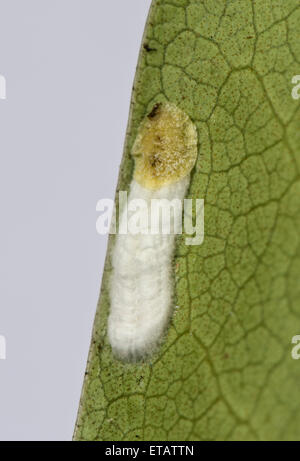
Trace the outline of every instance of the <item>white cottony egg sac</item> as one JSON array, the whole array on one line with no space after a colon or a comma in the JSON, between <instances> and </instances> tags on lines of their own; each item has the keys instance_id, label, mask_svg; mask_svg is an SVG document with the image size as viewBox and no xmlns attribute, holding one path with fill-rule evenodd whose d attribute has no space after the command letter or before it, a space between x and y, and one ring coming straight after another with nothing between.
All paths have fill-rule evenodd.
<instances>
[{"instance_id":1,"label":"white cottony egg sac","mask_svg":"<svg viewBox=\"0 0 300 461\"><path fill-rule=\"evenodd\" d=\"M111 311L109 319L108 332L111 345L117 356L126 360L137 360L153 350L162 337L172 312L172 295L173 291L172 260L174 248L175 234L164 235L160 233L152 236L149 228L149 233L133 235L129 233L125 235L118 235L116 241L112 258L113 272L111 283ZM142 198L148 203L152 198L161 199L183 199L188 185L188 178L186 177L172 185L163 187L155 191L147 189L132 180L129 197L129 201ZM175 215L173 219L182 220L181 215ZM127 217L130 218L130 211Z\"/></svg>"},{"instance_id":2,"label":"white cottony egg sac","mask_svg":"<svg viewBox=\"0 0 300 461\"><path fill-rule=\"evenodd\" d=\"M159 221L155 223L150 219L145 219L142 225L143 231L138 233L127 232L122 233L118 232L112 252L112 273L110 287L110 312L108 320L108 338L114 354L123 361L135 362L149 356L162 342L174 309L174 285L173 262L176 235L174 230L182 225L182 214L173 212L171 222L172 232L165 233L164 225L160 219L161 214L156 217ZM157 103L141 124L131 153L135 159L135 169L129 192L128 203L141 198L150 210L153 198L159 202L163 213L163 206L170 207L165 201L182 202L187 192L190 180L190 172L195 163L197 155L197 132L194 125L185 113L174 105L169 103ZM121 227L129 221L134 212L127 208L121 212ZM153 233L153 223L160 231Z\"/></svg>"}]
</instances>

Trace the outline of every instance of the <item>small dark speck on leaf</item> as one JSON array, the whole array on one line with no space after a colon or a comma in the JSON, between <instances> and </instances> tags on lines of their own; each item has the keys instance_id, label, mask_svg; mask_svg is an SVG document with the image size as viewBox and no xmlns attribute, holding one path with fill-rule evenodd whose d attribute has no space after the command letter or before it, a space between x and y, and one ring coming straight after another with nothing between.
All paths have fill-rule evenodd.
<instances>
[{"instance_id":1,"label":"small dark speck on leaf","mask_svg":"<svg viewBox=\"0 0 300 461\"><path fill-rule=\"evenodd\" d=\"M137 381L139 385L143 380L144 379L143 376L140 376Z\"/></svg>"},{"instance_id":2,"label":"small dark speck on leaf","mask_svg":"<svg viewBox=\"0 0 300 461\"><path fill-rule=\"evenodd\" d=\"M158 113L161 105L161 103L156 103L149 114L146 116L151 119L155 117Z\"/></svg>"},{"instance_id":3,"label":"small dark speck on leaf","mask_svg":"<svg viewBox=\"0 0 300 461\"><path fill-rule=\"evenodd\" d=\"M144 51L150 52L157 51L157 49L155 48L150 47L147 43L144 43L143 48L146 50Z\"/></svg>"}]
</instances>

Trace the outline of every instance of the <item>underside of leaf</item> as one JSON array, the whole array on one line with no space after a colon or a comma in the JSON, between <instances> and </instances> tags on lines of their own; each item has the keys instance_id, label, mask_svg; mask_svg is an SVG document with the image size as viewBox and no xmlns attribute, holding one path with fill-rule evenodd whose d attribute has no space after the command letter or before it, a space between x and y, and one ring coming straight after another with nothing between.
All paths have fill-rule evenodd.
<instances>
[{"instance_id":1,"label":"underside of leaf","mask_svg":"<svg viewBox=\"0 0 300 461\"><path fill-rule=\"evenodd\" d=\"M164 344L150 359L136 364L124 364L113 356L107 337L107 320L109 312L109 285L114 237L110 239L74 439L79 440L263 440L300 439L300 362L291 358L291 338L300 333L300 104L291 96L293 75L300 74L300 0L154 0L148 18L135 81L127 135L117 190L128 190L133 174L132 148L140 123L157 103L167 101L182 109L198 128L198 158L192 173L188 197L205 199L205 239L201 246L186 246L183 234L177 241L174 267L176 308Z\"/></svg>"}]
</instances>

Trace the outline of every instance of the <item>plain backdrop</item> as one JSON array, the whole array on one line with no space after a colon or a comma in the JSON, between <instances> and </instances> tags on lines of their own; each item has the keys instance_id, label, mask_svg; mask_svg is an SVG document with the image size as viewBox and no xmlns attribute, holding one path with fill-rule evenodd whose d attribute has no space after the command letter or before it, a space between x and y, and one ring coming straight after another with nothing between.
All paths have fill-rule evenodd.
<instances>
[{"instance_id":1,"label":"plain backdrop","mask_svg":"<svg viewBox=\"0 0 300 461\"><path fill-rule=\"evenodd\" d=\"M86 363L93 320L97 303L106 249L107 238L96 233L96 202L102 198L113 198L121 159L133 80L144 27L151 0L0 0L0 74L5 76L7 84L7 100L0 100L0 216L0 334L6 337L7 359L0 361L0 440L70 440L72 436Z\"/></svg>"}]
</instances>

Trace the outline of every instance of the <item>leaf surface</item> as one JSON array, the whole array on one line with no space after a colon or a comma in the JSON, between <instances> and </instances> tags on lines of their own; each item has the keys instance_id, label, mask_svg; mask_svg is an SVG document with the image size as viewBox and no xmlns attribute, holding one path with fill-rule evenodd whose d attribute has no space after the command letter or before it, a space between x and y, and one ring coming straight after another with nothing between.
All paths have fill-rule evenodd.
<instances>
[{"instance_id":1,"label":"leaf surface","mask_svg":"<svg viewBox=\"0 0 300 461\"><path fill-rule=\"evenodd\" d=\"M300 105L291 97L292 77L300 73L300 6L298 0L154 0L149 15L137 70L124 155L120 171L118 190L129 190L133 164L130 153L139 123L156 102L168 99L184 110L197 126L199 139L199 157L192 175L189 198L205 198L205 237L202 246L185 246L183 235L178 241L175 260L175 292L177 308L163 345L150 361L140 364L124 364L113 357L106 335L109 298L110 254L115 239L110 239L74 440L265 440L300 439L300 363L291 358L291 338L300 332L300 177Z\"/></svg>"}]
</instances>

